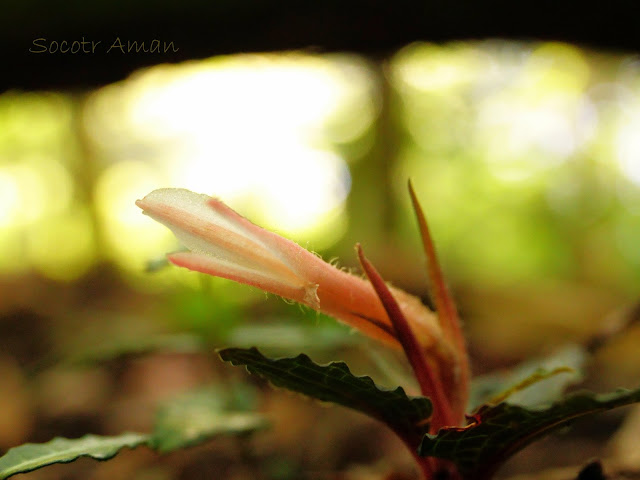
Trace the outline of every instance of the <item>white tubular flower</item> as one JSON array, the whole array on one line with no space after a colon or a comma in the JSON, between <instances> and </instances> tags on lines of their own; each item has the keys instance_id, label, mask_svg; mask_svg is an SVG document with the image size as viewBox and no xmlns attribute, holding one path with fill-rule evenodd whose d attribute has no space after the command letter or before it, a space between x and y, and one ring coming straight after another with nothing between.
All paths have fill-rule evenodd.
<instances>
[{"instance_id":1,"label":"white tubular flower","mask_svg":"<svg viewBox=\"0 0 640 480\"><path fill-rule=\"evenodd\" d=\"M393 327L371 284L359 277L340 270L293 242L252 223L215 198L185 190L185 189L157 189L136 203L145 214L168 227L189 251L170 254L168 260L178 266L247 284L295 301L332 316L372 337L387 343L398 345ZM442 344L442 333L435 315L416 298L400 290L391 288L392 293L426 349L434 347L439 351Z\"/></svg>"}]
</instances>

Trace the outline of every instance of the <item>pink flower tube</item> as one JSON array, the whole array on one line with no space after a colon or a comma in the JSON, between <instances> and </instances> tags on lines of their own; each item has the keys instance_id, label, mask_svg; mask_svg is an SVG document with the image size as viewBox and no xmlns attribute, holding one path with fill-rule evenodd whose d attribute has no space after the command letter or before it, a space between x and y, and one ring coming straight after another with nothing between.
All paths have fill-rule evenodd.
<instances>
[{"instance_id":1,"label":"pink flower tube","mask_svg":"<svg viewBox=\"0 0 640 480\"><path fill-rule=\"evenodd\" d=\"M145 214L168 227L189 251L170 254L167 259L177 266L250 285L300 303L336 318L371 337L389 344L399 346L393 327L371 284L362 278L340 270L290 240L257 226L238 214L219 200L183 189L157 189L136 203ZM444 345L441 328L435 315L416 298L399 289L391 288L392 293L423 347L428 351L435 347L437 357L441 356Z\"/></svg>"}]
</instances>

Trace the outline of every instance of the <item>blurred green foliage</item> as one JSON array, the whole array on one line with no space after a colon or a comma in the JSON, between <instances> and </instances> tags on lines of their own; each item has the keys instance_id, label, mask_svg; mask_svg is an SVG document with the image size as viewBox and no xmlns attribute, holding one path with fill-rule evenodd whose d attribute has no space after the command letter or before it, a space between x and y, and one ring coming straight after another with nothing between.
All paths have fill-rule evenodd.
<instances>
[{"instance_id":1,"label":"blurred green foliage","mask_svg":"<svg viewBox=\"0 0 640 480\"><path fill-rule=\"evenodd\" d=\"M387 279L423 295L426 290L418 237L405 186L408 177L413 180L428 217L448 276L472 315L483 317L491 305L474 310L476 290L560 284L610 293L586 324L615 302L630 302L640 286L640 144L635 133L640 125L640 70L631 56L597 53L568 44L499 42L412 44L379 65L354 55L310 55L298 53L229 56L181 65L155 67L112 85L81 95L58 92L7 92L0 98L0 276L10 282L32 273L54 282L81 283L105 266L138 293L162 299L168 321L163 328L186 330L214 342L226 338L244 317L259 316L264 295L252 289L167 266L160 258L179 247L167 229L142 216L133 201L160 186L183 186L219 196L243 214L348 267L355 265L352 244L362 240ZM559 298L570 294L558 288Z\"/></svg>"},{"instance_id":2,"label":"blurred green foliage","mask_svg":"<svg viewBox=\"0 0 640 480\"><path fill-rule=\"evenodd\" d=\"M640 279L640 70L633 56L593 51L559 43L490 42L409 45L380 63L352 55L315 55L300 53L231 56L175 65L159 65L92 92L8 92L0 95L0 334L5 340L0 358L0 372L13 395L0 397L0 448L52 436L134 430L151 431L153 407L169 396L226 376L211 362L213 346L259 346L279 354L317 349L323 362L339 353L357 370L369 374L372 361L391 385L403 384L397 358L378 354L326 317L228 281L179 269L164 262L164 253L181 248L168 230L143 216L133 202L158 187L183 187L218 196L240 213L349 269L356 265L353 245L360 241L386 280L428 299L423 256L405 182L411 178L427 215L446 273L461 310L478 373L569 341L582 341L629 312L610 312L636 300ZM623 350L602 349L595 388L613 388L638 377L637 330L622 337ZM306 457L294 435L267 442L260 462L271 478L295 478ZM270 408L289 426L292 404L280 397ZM314 410L298 413L296 424L304 430L323 417ZM218 465L243 454L224 452ZM121 478L133 478L134 467L124 467ZM321 436L315 451L327 453Z\"/></svg>"}]
</instances>

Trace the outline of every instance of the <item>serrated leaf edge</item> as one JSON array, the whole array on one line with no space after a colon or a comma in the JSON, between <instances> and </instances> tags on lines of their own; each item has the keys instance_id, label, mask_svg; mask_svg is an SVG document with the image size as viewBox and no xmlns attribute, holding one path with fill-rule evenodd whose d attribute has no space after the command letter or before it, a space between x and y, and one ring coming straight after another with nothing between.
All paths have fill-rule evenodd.
<instances>
[{"instance_id":1,"label":"serrated leaf edge","mask_svg":"<svg viewBox=\"0 0 640 480\"><path fill-rule=\"evenodd\" d=\"M359 376L352 373L349 367L345 362L339 361L335 361L324 364L318 364L305 354L301 353L293 357L287 357L271 359L263 355L256 346L248 349L240 348L228 348L218 349L217 353L223 361L228 362L235 366L244 366L247 372L265 379L275 388L281 388L293 392L298 393L308 398L312 398L317 401L339 404L339 403L317 397L285 387L278 385L258 371L253 371L250 365L234 358L229 358L229 352L250 352L258 355L271 364L281 361L302 362L305 364L321 368L328 368L332 367L342 369L347 373L356 379L367 383L367 386L382 393L390 393L404 396L410 401L420 399L424 399L430 402L429 398L421 396L411 396L407 394L403 387L399 386L395 388L387 388L378 386L370 376L366 375ZM397 428L382 416L373 414L372 410L364 407L357 410L384 423L401 436L404 436L403 431ZM417 423L415 427L423 427L425 432L428 431L430 416ZM353 408L343 404L344 408ZM432 415L432 406L429 407L430 412Z\"/></svg>"},{"instance_id":2,"label":"serrated leaf edge","mask_svg":"<svg viewBox=\"0 0 640 480\"><path fill-rule=\"evenodd\" d=\"M497 405L482 405L475 414L469 417L472 423L464 427L457 427L443 428L436 434L425 434L418 450L419 455L424 456L424 445L426 441L440 442L439 436L448 432L461 432L473 429L482 422L481 415L495 412L499 409L508 409L519 410L531 414L542 413L572 402L584 401L593 402L597 404L580 412L564 417L560 420L547 424L543 428L524 436L517 441L510 444L509 448L504 450L499 462L487 460L481 472L477 470L473 479L491 478L489 473L493 472L507 459L537 439L548 434L552 431L576 419L640 402L640 388L631 390L627 389L620 389L607 393L597 393L585 390L572 393L559 400L549 404L537 407L525 407L504 402ZM457 463L455 459L445 456L437 458L444 458ZM493 458L497 455L496 451Z\"/></svg>"}]
</instances>

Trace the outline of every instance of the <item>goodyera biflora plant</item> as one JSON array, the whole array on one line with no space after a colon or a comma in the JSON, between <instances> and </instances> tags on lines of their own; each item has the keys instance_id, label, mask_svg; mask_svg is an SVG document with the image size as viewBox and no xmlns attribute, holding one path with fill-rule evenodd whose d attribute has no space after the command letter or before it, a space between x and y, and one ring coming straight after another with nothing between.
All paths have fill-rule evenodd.
<instances>
[{"instance_id":1,"label":"goodyera biflora plant","mask_svg":"<svg viewBox=\"0 0 640 480\"><path fill-rule=\"evenodd\" d=\"M358 246L358 256L371 283L358 276L342 271L291 241L253 224L217 199L182 189L159 189L136 202L146 215L169 227L189 252L174 253L168 256L169 261L178 266L247 284L298 302L336 318L368 335L389 345L404 348L415 371L423 393L438 405L431 420L432 431L446 425L456 425L462 423L469 390L468 359L454 307L447 295L442 295L447 301L439 317L422 304L419 299L399 289L386 286ZM438 285L446 292L438 269ZM434 253L429 242L428 251Z\"/></svg>"},{"instance_id":2,"label":"goodyera biflora plant","mask_svg":"<svg viewBox=\"0 0 640 480\"><path fill-rule=\"evenodd\" d=\"M354 402L355 384L364 379L352 376L344 364L340 364L340 374L352 380L331 378L332 372L302 356L291 359L269 360L256 350L227 349L220 352L222 359L240 365L280 386L361 410L387 423L402 439L416 459L425 479L490 478L499 465L510 455L544 433L565 423L571 418L637 400L638 392L623 392L604 398L584 394L567 398L541 409L530 410L503 402L510 394L538 381L570 369L561 367L548 371L539 371L489 400L465 417L470 391L469 360L455 305L446 287L426 221L410 181L409 190L422 238L437 314L422 304L420 300L399 289L388 286L357 244L357 255L368 280L340 270L295 243L251 223L217 199L181 189L158 189L136 203L145 214L170 228L189 251L168 255L169 261L178 266L247 284L298 302L331 316L390 346L402 348L414 372L427 407L420 414L420 398L408 398L402 389L394 391L396 398L385 398L385 392L372 385L368 397ZM317 383L307 377L312 371L318 376ZM331 384L334 391L326 392L327 384Z\"/></svg>"},{"instance_id":3,"label":"goodyera biflora plant","mask_svg":"<svg viewBox=\"0 0 640 480\"><path fill-rule=\"evenodd\" d=\"M136 202L146 215L170 228L188 250L168 255L169 261L177 266L251 285L328 314L386 345L403 350L419 384L421 396L408 396L402 387L381 389L367 376L354 376L343 361L319 366L303 353L291 358L269 359L256 349L227 348L217 351L222 360L241 366L279 387L357 410L385 423L403 442L414 457L424 480L489 480L506 459L536 439L580 417L640 401L640 388L603 394L577 392L563 396L563 389L579 380L586 349L570 348L541 363L545 368L531 368L530 362L510 374L475 380L481 388L471 389L469 361L455 305L446 287L426 221L410 182L409 191L422 237L436 313L404 291L388 286L357 244L356 252L367 279L344 272L289 240L258 227L216 199L182 189L157 189ZM152 434L128 433L110 437L90 435L77 439L56 438L46 444L27 444L13 448L0 458L0 480L54 463L69 462L85 455L100 460L110 459L123 447L147 446L161 452L183 448L219 434L244 433L264 428L264 419L255 413L219 411L226 393L205 391L195 394L159 410ZM527 400L526 393L553 377L556 387L539 390Z\"/></svg>"},{"instance_id":4,"label":"goodyera biflora plant","mask_svg":"<svg viewBox=\"0 0 640 480\"><path fill-rule=\"evenodd\" d=\"M414 370L423 395L431 399L436 407L430 420L430 430L433 434L441 427L462 424L469 390L469 371L467 354L454 307L447 294L435 261L438 288L442 288L442 314L437 316L416 298L399 289L386 286L359 246L357 250L360 261L370 281L340 270L293 242L253 224L217 199L182 189L159 189L136 202L145 214L168 227L189 251L168 255L169 261L178 266L247 284L298 302L336 318L370 336L387 344L404 349ZM433 248L429 240L426 250L433 256ZM420 222L426 233L426 222Z\"/></svg>"}]
</instances>

